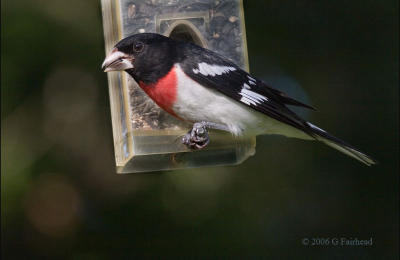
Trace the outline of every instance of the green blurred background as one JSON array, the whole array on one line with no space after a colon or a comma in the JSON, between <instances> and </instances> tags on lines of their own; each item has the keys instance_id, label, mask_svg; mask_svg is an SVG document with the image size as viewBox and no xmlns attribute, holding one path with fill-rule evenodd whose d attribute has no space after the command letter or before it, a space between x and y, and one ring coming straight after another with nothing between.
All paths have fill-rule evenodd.
<instances>
[{"instance_id":1,"label":"green blurred background","mask_svg":"<svg viewBox=\"0 0 400 260\"><path fill-rule=\"evenodd\" d=\"M287 259L398 259L398 192L399 188L398 165L398 2L393 0L319 1L248 1L244 3L250 66L253 74L268 81L276 81L275 88L292 91L290 85L296 85L298 94L305 96L319 111L306 115L312 121L377 158L381 164L373 167L367 167L321 144L279 137L263 136L257 138L257 153L241 165L234 167L217 167L148 174L120 175L115 174L107 78L99 69L105 55L100 0L2 0L1 6L1 201L2 259L126 259L150 257L246 258ZM303 246L302 237L373 239L373 247Z\"/></svg>"}]
</instances>

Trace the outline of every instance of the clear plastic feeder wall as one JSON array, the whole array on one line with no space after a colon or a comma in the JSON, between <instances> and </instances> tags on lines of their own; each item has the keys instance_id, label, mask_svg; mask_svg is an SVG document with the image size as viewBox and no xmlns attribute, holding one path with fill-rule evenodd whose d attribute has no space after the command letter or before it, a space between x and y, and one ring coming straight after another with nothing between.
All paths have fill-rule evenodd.
<instances>
[{"instance_id":1,"label":"clear plastic feeder wall","mask_svg":"<svg viewBox=\"0 0 400 260\"><path fill-rule=\"evenodd\" d=\"M143 172L206 166L239 164L255 153L255 138L234 138L231 134L218 131L210 130L210 144L203 150L191 151L181 143L181 138L192 126L176 119L160 109L140 88L132 78L125 72L109 72L108 77L117 173ZM244 21L242 1L222 0L102 0L102 6L106 53L108 53L119 40L133 34L148 32L156 32L176 39L193 42L201 46L215 51L231 60L248 71L248 63Z\"/></svg>"}]
</instances>

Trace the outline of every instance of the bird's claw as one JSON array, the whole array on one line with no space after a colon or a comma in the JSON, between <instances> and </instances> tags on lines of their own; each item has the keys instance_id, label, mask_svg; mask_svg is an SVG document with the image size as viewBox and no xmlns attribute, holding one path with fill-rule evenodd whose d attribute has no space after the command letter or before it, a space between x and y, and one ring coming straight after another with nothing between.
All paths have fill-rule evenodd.
<instances>
[{"instance_id":1,"label":"bird's claw","mask_svg":"<svg viewBox=\"0 0 400 260\"><path fill-rule=\"evenodd\" d=\"M206 128L205 124L199 123L195 123L190 131L182 137L182 143L192 149L196 150L201 149L208 145L210 141L207 128Z\"/></svg>"}]
</instances>

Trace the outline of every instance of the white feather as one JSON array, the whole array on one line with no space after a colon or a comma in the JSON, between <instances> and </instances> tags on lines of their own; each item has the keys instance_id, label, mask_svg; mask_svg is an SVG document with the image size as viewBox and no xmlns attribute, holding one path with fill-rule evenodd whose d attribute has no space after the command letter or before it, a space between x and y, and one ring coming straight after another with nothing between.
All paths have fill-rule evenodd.
<instances>
[{"instance_id":1,"label":"white feather","mask_svg":"<svg viewBox=\"0 0 400 260\"><path fill-rule=\"evenodd\" d=\"M193 69L193 72L196 74L200 73L205 76L212 76L221 75L225 73L227 73L231 71L235 71L236 69L237 68L227 66L213 65L208 64L204 62L198 64L198 69Z\"/></svg>"},{"instance_id":2,"label":"white feather","mask_svg":"<svg viewBox=\"0 0 400 260\"><path fill-rule=\"evenodd\" d=\"M268 98L259 94L255 92L250 90L250 86L245 83L244 84L244 85L240 93L239 93L242 97L241 101L247 104L248 104L249 100L252 105L260 104L264 101L268 101Z\"/></svg>"},{"instance_id":3,"label":"white feather","mask_svg":"<svg viewBox=\"0 0 400 260\"><path fill-rule=\"evenodd\" d=\"M326 131L314 125L309 122L306 123L312 128L318 130L322 132L326 132Z\"/></svg>"},{"instance_id":4,"label":"white feather","mask_svg":"<svg viewBox=\"0 0 400 260\"><path fill-rule=\"evenodd\" d=\"M256 80L250 76L247 76L249 80L249 84L254 85L256 85Z\"/></svg>"}]
</instances>

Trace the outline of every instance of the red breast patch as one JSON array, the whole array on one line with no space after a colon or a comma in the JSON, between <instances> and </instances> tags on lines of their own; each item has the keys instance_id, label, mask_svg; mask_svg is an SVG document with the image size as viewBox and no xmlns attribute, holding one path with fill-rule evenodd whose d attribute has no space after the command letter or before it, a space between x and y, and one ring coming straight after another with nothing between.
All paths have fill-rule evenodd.
<instances>
[{"instance_id":1,"label":"red breast patch","mask_svg":"<svg viewBox=\"0 0 400 260\"><path fill-rule=\"evenodd\" d=\"M150 84L146 84L140 81L139 86L146 92L149 97L157 103L157 105L164 109L166 111L174 116L177 116L172 109L174 103L177 97L177 77L174 66L167 75L160 79L156 83Z\"/></svg>"}]
</instances>

